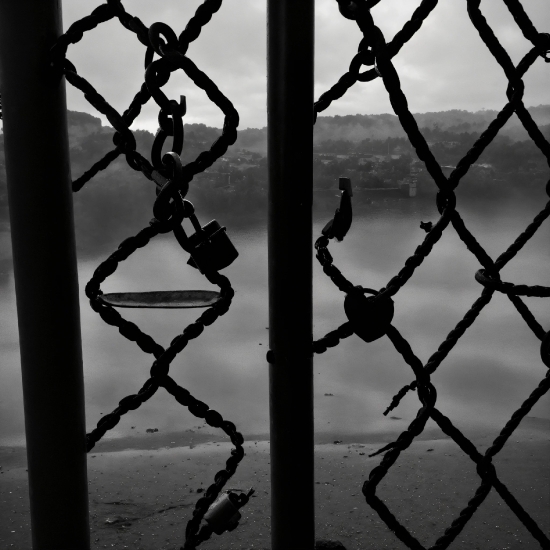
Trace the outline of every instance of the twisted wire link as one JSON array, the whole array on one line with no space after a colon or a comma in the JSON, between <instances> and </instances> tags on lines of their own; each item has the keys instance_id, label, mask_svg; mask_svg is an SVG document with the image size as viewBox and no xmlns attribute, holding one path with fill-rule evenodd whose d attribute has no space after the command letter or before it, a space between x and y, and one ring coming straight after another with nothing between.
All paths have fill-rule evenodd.
<instances>
[{"instance_id":1,"label":"twisted wire link","mask_svg":"<svg viewBox=\"0 0 550 550\"><path fill-rule=\"evenodd\" d=\"M133 16L126 11L121 1L122 0L107 0L108 5L112 8L123 26L136 34L137 38L145 45L149 45L148 34L149 30L138 17Z\"/></svg>"},{"instance_id":2,"label":"twisted wire link","mask_svg":"<svg viewBox=\"0 0 550 550\"><path fill-rule=\"evenodd\" d=\"M140 330L135 324L124 319L116 309L101 300L102 293L100 284L116 271L120 262L125 260L138 248L145 246L152 237L159 234L159 223L153 223L150 227L143 229L135 236L125 240L116 251L97 267L85 290L93 309L97 311L105 322L118 328L121 335L137 344L143 351L154 355L155 359L150 372L151 378L145 383L144 392L124 398L117 409L102 418L96 429L88 435L89 451L106 432L117 424L123 414L138 407L154 393L152 388L158 389L157 379L161 380L168 375L169 367L176 355L185 348L190 340L198 337L205 329L228 311L234 292L228 279L219 273L208 273L209 281L221 288L220 299L201 314L197 320L187 326L180 335L174 338L167 349L157 344L153 338Z\"/></svg>"},{"instance_id":3,"label":"twisted wire link","mask_svg":"<svg viewBox=\"0 0 550 550\"><path fill-rule=\"evenodd\" d=\"M504 2L527 40L531 41L535 46L539 37L539 33L530 19L524 10L520 0L504 0Z\"/></svg>"},{"instance_id":4,"label":"twisted wire link","mask_svg":"<svg viewBox=\"0 0 550 550\"><path fill-rule=\"evenodd\" d=\"M501 497L522 522L534 538L540 543L542 548L549 548L550 540L500 480L496 476L496 472L491 462L492 458L502 449L508 439L519 425L522 420L539 400L550 388L550 370L537 387L513 415L487 450L484 455L480 454L472 443L453 425L451 421L436 409L431 412L431 416L445 433L451 437L461 448L478 465L478 472L482 478L482 483L478 488L475 495L461 512L458 518L454 520L443 536L438 539L431 550L447 548L461 531L488 494L492 485Z\"/></svg>"},{"instance_id":5,"label":"twisted wire link","mask_svg":"<svg viewBox=\"0 0 550 550\"><path fill-rule=\"evenodd\" d=\"M356 23L364 36L347 73L329 91L322 95L314 107L315 116L344 94L355 82L372 80L380 76L387 91L394 111L421 161L438 188L437 203L440 218L428 231L424 240L406 261L401 271L378 292L372 291L374 301L395 295L429 254L449 224L453 227L462 241L481 265L474 278L484 287L481 294L424 365L414 353L410 345L390 322L383 332L413 371L416 379L397 393L384 415L396 407L409 390L417 390L422 406L408 428L393 441L369 456L384 454L381 463L373 469L362 487L366 501L402 542L409 548L424 549L423 545L404 527L386 505L376 495L376 488L401 454L424 429L427 420L431 417L476 465L481 482L471 499L430 549L443 550L453 542L493 487L543 548L550 548L550 540L497 476L492 460L531 409L550 388L550 371L509 420L483 456L471 441L436 408L436 391L429 378L489 303L496 291L508 298L534 334L541 342L541 357L544 364L550 369L550 331L545 330L519 296L550 297L550 288L539 285L516 284L500 280L500 271L526 244L550 215L550 203L546 204L514 242L494 261L466 225L456 207L456 198L453 192L473 165L511 117L515 113L550 167L550 144L523 104L525 87L522 78L540 56L549 63L550 35L539 33L525 12L519 0L503 0L523 33L533 46L515 66L479 10L480 0L467 0L468 15L491 53L502 68L508 80L506 93L508 101L474 143L447 178L431 152L409 108L391 59L417 30L438 2L423 2L401 32L388 44L372 18L370 9L379 2L363 0L337 0L341 14ZM329 238L324 234L316 241L317 258L325 273L346 296L346 302L359 287L353 285L333 263L333 258L328 250ZM361 332L360 321L351 316L346 309L349 321L314 343L314 351L319 354L336 345L352 331L368 342L373 341ZM371 70L359 73L361 65L374 66ZM550 196L550 181L546 187L546 194Z\"/></svg>"},{"instance_id":6,"label":"twisted wire link","mask_svg":"<svg viewBox=\"0 0 550 550\"><path fill-rule=\"evenodd\" d=\"M438 349L429 359L424 368L432 375L466 331L473 323L481 311L490 301L497 286L486 285L481 295L474 303L463 318L447 336ZM550 200L518 237L497 259L494 264L484 251L475 257L487 259L489 270L497 275L531 238L550 215ZM541 341L546 332L523 302L513 293L507 295L529 327ZM403 387L394 397L389 407L384 411L385 416L396 407L408 391L416 389L416 383L412 382L411 384ZM466 241L467 246L470 241Z\"/></svg>"},{"instance_id":7,"label":"twisted wire link","mask_svg":"<svg viewBox=\"0 0 550 550\"><path fill-rule=\"evenodd\" d=\"M73 192L79 191L83 186L97 175L101 171L106 169L123 151L121 145L116 145L114 149L106 153L101 159L97 161L87 170L80 176L72 182L72 188ZM151 97L146 85L144 83L139 92L136 94L131 103L122 116L128 128L139 115L141 111L141 107L147 103ZM151 179L152 168L146 159L137 153L140 158L140 165L136 168L134 163L129 164L131 167L139 170ZM117 141L119 138L117 132L112 140ZM141 159L146 162L141 164Z\"/></svg>"},{"instance_id":8,"label":"twisted wire link","mask_svg":"<svg viewBox=\"0 0 550 550\"><path fill-rule=\"evenodd\" d=\"M451 222L454 205L446 208L438 221L427 234L422 244L418 246L413 254L405 262L403 267L398 274L391 279L379 295L388 297L393 296L399 291L412 276L417 268L430 253L434 245L438 242L447 226Z\"/></svg>"},{"instance_id":9,"label":"twisted wire link","mask_svg":"<svg viewBox=\"0 0 550 550\"><path fill-rule=\"evenodd\" d=\"M218 299L193 322L189 324L164 348L135 324L125 319L103 296L101 284L116 271L119 265L139 249L148 245L152 237L173 231L180 245L187 251L186 236L179 226L185 217L194 216L194 205L183 200L193 177L213 164L236 141L239 116L233 105L212 80L185 55L190 43L198 38L202 29L221 7L222 0L204 0L178 38L168 25L156 22L150 27L145 26L140 19L128 13L120 0L107 0L89 15L71 25L65 34L60 37L50 52L53 70L64 75L67 81L82 92L89 103L107 118L115 130L113 137L115 148L108 152L73 183L73 191L77 191L120 155L124 153L128 165L156 183L158 191L153 211L155 218L137 234L123 241L115 251L97 267L85 289L92 308L108 324L117 328L122 336L138 345L142 351L155 357L147 379L137 393L128 395L119 401L118 406L99 420L96 426L86 437L88 451L130 411L138 408L162 387L195 416L202 419L210 426L224 431L234 446L224 468L215 475L214 481L198 501L186 527L184 549L191 550L210 538L214 531L210 524L201 524L204 516L234 473L245 454L243 448L244 438L235 425L175 382L169 373L171 364L190 342L229 310L234 293L229 279L218 272L214 265L201 264L201 272L210 283L219 287ZM66 57L69 46L80 41L87 32L115 17L124 27L132 32L145 47L145 81L122 115L84 78L78 74L77 69ZM182 69L187 75L225 115L222 134L207 151L201 152L195 160L183 166L180 158L184 139L182 118L186 110L185 99L182 95L179 103L168 99L160 89L169 81L171 72ZM152 163L136 150L136 139L130 127L150 98L159 105L159 128L151 153ZM160 159L165 140L171 135L173 140L171 152ZM248 502L250 494L236 497L239 508ZM221 530L232 531L238 524L232 524Z\"/></svg>"},{"instance_id":10,"label":"twisted wire link","mask_svg":"<svg viewBox=\"0 0 550 550\"><path fill-rule=\"evenodd\" d=\"M328 108L332 102L342 97L357 81L366 82L374 80L380 76L374 67L362 73L360 72L362 64L369 65L373 65L373 59L368 54L366 44L362 41L359 46L358 51L350 64L350 69L339 79L337 83L324 93L320 97L314 104L314 123L318 114ZM392 57L397 55L406 42L410 40L421 27L424 21L430 14L437 4L439 0L423 0L420 5L414 12L410 20L406 22L402 29L395 35L392 41L388 44L388 48Z\"/></svg>"},{"instance_id":11,"label":"twisted wire link","mask_svg":"<svg viewBox=\"0 0 550 550\"><path fill-rule=\"evenodd\" d=\"M318 238L315 244L315 247L317 251L316 257L323 268L323 271L342 292L347 293L351 291L354 287L353 283L351 283L333 263L333 258L328 249L329 239L323 235Z\"/></svg>"},{"instance_id":12,"label":"twisted wire link","mask_svg":"<svg viewBox=\"0 0 550 550\"><path fill-rule=\"evenodd\" d=\"M510 82L507 91L507 97L511 97L515 84L517 85L514 65L505 49L501 45L479 8L480 2L476 0L467 2L467 7L470 18L484 42L496 60L501 66ZM504 0L527 39L531 41L534 47L525 57L522 64L516 69L521 70L523 74L517 76L521 77L538 56L544 53L544 43L547 43L547 49L550 48L550 41L544 37L541 45L541 37L546 36L538 33L527 16L518 0ZM550 145L538 127L525 107L522 101L517 101L515 111L529 135L546 158L550 167Z\"/></svg>"},{"instance_id":13,"label":"twisted wire link","mask_svg":"<svg viewBox=\"0 0 550 550\"><path fill-rule=\"evenodd\" d=\"M354 333L350 322L346 322L334 330L329 332L323 337L313 342L312 348L314 353L318 354L322 354L330 348L335 347L344 339L349 337Z\"/></svg>"},{"instance_id":14,"label":"twisted wire link","mask_svg":"<svg viewBox=\"0 0 550 550\"><path fill-rule=\"evenodd\" d=\"M94 430L87 434L87 450L90 451L106 432L116 426L123 415L138 408L155 394L160 386L172 395L196 417L203 418L208 425L215 428L221 428L230 438L235 447L226 463L226 469L216 473L215 481L197 502L193 516L187 525L184 549L191 549L210 537L212 530L207 526L200 528L200 524L207 510L216 499L244 456L242 445L244 441L242 434L236 431L234 424L224 420L220 414L192 396L188 390L178 385L169 375L170 364L191 340L200 336L206 326L212 324L229 310L234 293L228 278L216 272L206 273L207 280L220 287L220 299L201 314L198 319L187 326L165 349L133 323L126 320L111 306L101 301L101 283L116 271L120 262L124 261L139 248L146 246L153 237L166 230L165 225L153 219L150 226L143 229L136 235L125 240L116 251L97 267L85 290L93 309L98 312L104 321L118 328L121 335L137 344L144 352L153 354L155 358L150 370L150 377L138 392L124 397L113 411L101 418Z\"/></svg>"},{"instance_id":15,"label":"twisted wire link","mask_svg":"<svg viewBox=\"0 0 550 550\"><path fill-rule=\"evenodd\" d=\"M478 466L478 472L482 478L482 482L467 505L431 548L431 550L442 550L450 545L462 530L489 493L493 485L499 494L543 548L550 544L550 540L503 484L496 476L491 460L502 448L507 440L522 420L543 395L550 389L550 370L545 378L513 415L483 456L472 443L453 425L451 421L434 407L430 410L429 415L439 425L443 432L450 436L460 447ZM422 371L422 363L414 354L408 343L402 337L395 328L391 327L387 334L396 348L417 375ZM399 538L411 548L422 548L416 540L407 536L404 532L404 528L386 506L372 499L376 510L391 529L400 533ZM394 449L394 455L390 456L385 466L390 467L400 452L406 448L406 439L401 437L370 456L374 456L389 449Z\"/></svg>"},{"instance_id":16,"label":"twisted wire link","mask_svg":"<svg viewBox=\"0 0 550 550\"><path fill-rule=\"evenodd\" d=\"M197 9L194 16L190 19L186 27L179 36L179 48L182 53L185 54L191 42L197 39L204 26L210 21L212 17L220 8L222 4L222 0L205 0Z\"/></svg>"},{"instance_id":17,"label":"twisted wire link","mask_svg":"<svg viewBox=\"0 0 550 550\"><path fill-rule=\"evenodd\" d=\"M508 297L518 312L522 317L528 326L539 340L542 340L546 334L546 332L544 329L536 319L532 313L519 296L509 295Z\"/></svg>"},{"instance_id":18,"label":"twisted wire link","mask_svg":"<svg viewBox=\"0 0 550 550\"><path fill-rule=\"evenodd\" d=\"M107 4L102 4L89 15L71 25L67 32L61 36L52 49L51 54L53 66L64 74L68 82L84 93L86 99L101 113L105 115L116 131L113 137L115 148L107 153L89 169L73 182L73 191L78 191L100 171L108 167L121 153L125 154L130 167L143 173L150 180L155 169L148 160L136 151L135 139L129 128L151 97L149 87L144 83L122 116L100 94L92 85L78 74L76 69L66 57L68 46L81 40L85 32L92 30L100 24L116 16L123 26L136 34L138 38L148 49L146 55L146 66L152 63L152 55L155 45L150 38L155 36L155 31L164 29L155 28L156 23L149 29L139 19L128 14L119 0L107 0ZM185 54L190 43L198 38L202 27L210 21L212 16L221 6L221 0L206 0L199 7L178 40L177 49L168 47L160 53L165 55L154 63L164 63L170 54L179 56L179 66L196 85L205 91L209 99L217 105L226 115L222 133L208 151L204 151L184 168L185 176L184 185L190 182L194 176L208 168L227 151L228 147L236 142L237 135L236 131L239 121L239 115L231 103L208 76L199 69Z\"/></svg>"},{"instance_id":19,"label":"twisted wire link","mask_svg":"<svg viewBox=\"0 0 550 550\"><path fill-rule=\"evenodd\" d=\"M396 441L385 447L385 453L380 464L371 470L368 479L363 483L362 492L366 501L379 515L397 537L411 549L425 549L422 545L398 520L395 516L376 494L377 487L404 450L408 448L416 436L423 431L432 409L434 408L437 397L436 391L429 377L421 367L421 363L413 353L410 346L395 327L391 326L386 334L396 349L415 372L417 383L419 387L419 395L423 405L405 431L400 434Z\"/></svg>"}]
</instances>

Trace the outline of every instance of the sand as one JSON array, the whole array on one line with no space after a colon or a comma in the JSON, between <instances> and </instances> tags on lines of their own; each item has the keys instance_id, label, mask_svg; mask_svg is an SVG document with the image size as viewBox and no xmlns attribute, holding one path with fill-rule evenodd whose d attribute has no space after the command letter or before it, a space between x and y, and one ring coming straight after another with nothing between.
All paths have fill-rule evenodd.
<instances>
[{"instance_id":1,"label":"sand","mask_svg":"<svg viewBox=\"0 0 550 550\"><path fill-rule=\"evenodd\" d=\"M104 443L88 455L92 549L109 548L143 550L156 549L177 550L182 545L185 525L198 498L197 490L208 486L229 455L231 445L222 441L203 441L210 436L197 437L183 446L168 434L160 447L154 437ZM473 464L452 440L441 438L415 442L401 457L381 484L377 493L402 522L428 548L457 515L474 493L479 483ZM389 550L405 548L364 501L361 488L371 469L380 462L381 456L369 458L368 454L381 447L372 437L342 436L342 443L325 442L315 445L316 533L318 539L339 540L349 550ZM550 535L550 433L536 425L517 431L495 461L499 477L546 533ZM216 535L199 547L211 549L270 549L269 441L256 438L245 442L246 457L226 487L245 490L253 486L256 492L242 511L243 517L235 532ZM0 548L26 550L31 548L27 477L24 448L0 448ZM467 550L525 550L542 548L493 490L450 548ZM479 434L474 440L481 452L491 444L492 436Z\"/></svg>"}]
</instances>

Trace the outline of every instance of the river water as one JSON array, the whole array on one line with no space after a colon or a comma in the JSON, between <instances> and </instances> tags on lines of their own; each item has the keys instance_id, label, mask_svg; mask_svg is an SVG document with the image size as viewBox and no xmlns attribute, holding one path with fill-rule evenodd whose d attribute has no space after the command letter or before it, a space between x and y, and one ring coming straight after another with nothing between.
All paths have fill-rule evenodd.
<instances>
[{"instance_id":1,"label":"river water","mask_svg":"<svg viewBox=\"0 0 550 550\"><path fill-rule=\"evenodd\" d=\"M266 227L263 223L232 225L222 219L239 251L239 259L224 271L237 291L230 311L190 344L172 363L171 374L176 381L232 422L245 434L265 434L269 431L268 372L265 356L268 346L267 261ZM476 428L499 429L547 373L539 354L540 344L507 298L497 294L432 377L438 392L438 408L466 432ZM354 335L315 359L315 420L317 433L349 434L354 433L380 434L403 429L419 409L418 397L411 392L389 418L382 414L395 392L414 379L411 371L386 337L368 345ZM473 277L480 265L451 227L402 290L395 297L395 315L393 323L425 363L483 290ZM354 204L354 224L343 243L330 242L335 263L354 284L375 288L384 287L425 236L419 221L436 221L438 216L432 201L413 199L391 199ZM126 395L137 392L147 377L152 359L100 319L90 308L82 289L102 257L85 257L79 262L87 424L89 430ZM19 444L25 441L13 272L9 263L9 233L0 233L0 377L0 444ZM186 256L170 236L156 238L124 263L103 286L104 292L174 289L211 289L199 273L186 265ZM475 203L459 205L464 221L494 259L520 234L544 203L543 196L540 203ZM161 389L148 403L126 415L108 437L143 434L148 427L167 432L208 428ZM550 286L549 253L550 225L547 221L523 251L502 272L503 280ZM316 339L346 321L341 295L314 260L314 335ZM202 310L125 310L120 312L166 346ZM530 298L525 300L544 328L550 329L549 300ZM315 212L314 239L332 214L323 207ZM529 415L550 419L550 401L547 395ZM330 209L337 207L337 198L330 198Z\"/></svg>"}]
</instances>

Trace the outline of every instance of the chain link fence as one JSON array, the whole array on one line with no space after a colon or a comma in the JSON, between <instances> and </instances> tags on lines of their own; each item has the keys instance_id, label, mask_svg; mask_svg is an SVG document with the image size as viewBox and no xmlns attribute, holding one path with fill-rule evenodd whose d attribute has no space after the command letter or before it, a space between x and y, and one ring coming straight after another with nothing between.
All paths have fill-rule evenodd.
<instances>
[{"instance_id":1,"label":"chain link fence","mask_svg":"<svg viewBox=\"0 0 550 550\"><path fill-rule=\"evenodd\" d=\"M352 223L351 190L347 181L341 181L342 196L339 208L316 242L317 257L325 273L345 295L344 307L348 321L313 343L314 353L323 353L354 333L368 343L386 336L412 370L415 379L398 392L384 414L388 414L409 391L416 390L422 406L406 430L392 442L370 456L384 453L381 463L372 470L362 489L366 502L407 547L416 550L426 548L400 521L376 494L378 487L400 456L423 431L430 417L448 435L475 464L481 483L465 507L432 546L430 550L443 550L451 545L493 488L501 497L544 550L550 548L550 540L499 478L492 461L524 418L550 387L550 371L511 417L484 454L437 408L437 391L430 378L496 293L502 293L510 300L527 325L541 342L540 357L546 367L550 369L550 331L544 329L524 302L523 297L550 298L550 287L514 283L501 280L500 273L537 231L550 214L550 201L546 204L514 242L494 261L467 227L458 210L455 192L461 181L511 116L515 113L550 166L550 145L522 102L525 88L522 78L536 61L550 62L550 34L540 33L526 14L519 0L503 0L531 47L516 67L480 10L480 0L467 0L468 15L483 41L503 70L508 81L507 94L508 101L447 178L433 155L410 110L392 59L420 28L437 4L437 0L423 0L403 28L388 43L369 11L381 0L337 0L341 14L357 24L363 36L349 69L332 88L321 96L314 106L315 115L323 111L357 82L367 82L381 77L393 108L408 138L437 188L436 204L440 216L436 224L425 224L427 235L401 269L383 288L376 290L356 285L349 281L335 265L328 249L330 239L342 240ZM481 265L474 278L483 287L480 296L424 365L411 346L392 323L394 312L393 297L400 291L450 227L454 228L462 241ZM550 180L544 190L550 197Z\"/></svg>"},{"instance_id":2,"label":"chain link fence","mask_svg":"<svg viewBox=\"0 0 550 550\"><path fill-rule=\"evenodd\" d=\"M156 184L157 196L152 211L154 216L149 225L119 245L117 250L98 266L85 289L92 308L108 324L117 328L122 336L136 343L142 351L154 357L149 376L139 391L124 398L112 412L104 416L87 436L88 451L130 411L138 408L162 387L195 416L204 420L209 426L223 430L234 446L224 468L217 472L213 482L198 500L186 528L184 549L194 549L214 533L220 534L238 527L239 509L247 502L252 492L228 492L217 515L208 514L208 510L216 500L244 457L243 438L234 425L174 381L169 375L170 365L177 355L230 308L234 291L228 278L218 272L229 264L239 255L225 233L225 229L214 221L201 228L196 217L193 204L185 199L193 177L211 166L236 141L239 116L232 103L206 74L200 70L186 54L189 44L198 38L203 27L221 7L222 0L206 0L198 9L179 36L165 23L155 23L148 27L138 18L129 14L119 0L109 0L75 23L58 40L51 51L52 67L64 75L67 81L81 91L92 106L105 115L116 131L113 137L114 148L73 183L73 191L77 191L120 155L124 155L129 166ZM67 57L69 46L81 41L83 34L112 19L116 19L137 38L145 48L145 81L124 113L118 113L77 70ZM160 234L172 232L184 250L190 254L190 265L198 269L210 283L219 287L219 293L208 291L174 291L141 293L103 294L101 284L118 269L119 264ZM222 135L193 161L183 166L181 156L184 140L183 117L186 112L185 96L171 101L161 89L176 70L182 70L225 115ZM190 324L165 348L118 312L114 307L159 307L163 308L208 307L196 320ZM159 128L150 152L151 162L136 150L136 140L130 127L146 103L152 99L159 105ZM189 237L181 226L185 218L189 218L195 230ZM171 138L170 151L163 155L163 147Z\"/></svg>"},{"instance_id":3,"label":"chain link fence","mask_svg":"<svg viewBox=\"0 0 550 550\"><path fill-rule=\"evenodd\" d=\"M75 193L122 154L130 166L156 185L157 195L150 224L123 242L95 271L85 290L92 308L108 324L117 328L120 334L154 357L149 377L137 393L126 396L111 413L104 416L87 436L88 451L119 422L121 416L139 407L162 387L199 419L225 432L234 446L229 459L196 505L186 528L184 549L195 548L213 534L236 528L238 521L226 521L221 527L210 521L201 523L244 457L243 438L234 425L178 384L169 375L171 363L180 352L229 309L234 293L230 281L219 272L238 256L220 225L200 227L191 202L184 200L195 175L209 168L236 140L239 115L223 91L186 55L188 48L220 8L223 0L204 0L179 36L165 23L154 23L149 27L126 11L120 0L109 0L75 23L59 39L51 51L52 67L83 93L92 106L106 116L114 128L113 148L72 184ZM386 336L413 371L414 380L397 393L385 414L397 406L406 393L415 389L422 405L413 421L396 440L373 454L385 453L362 487L366 502L408 548L417 550L426 548L402 524L375 492L400 455L423 431L430 417L462 450L475 464L481 483L467 505L431 548L439 550L450 546L493 487L543 548L550 549L550 540L501 481L492 462L528 412L550 387L550 372L537 386L483 454L437 407L437 391L430 378L497 292L506 295L541 343L540 354L544 365L550 369L550 332L542 328L521 297L550 297L550 288L502 281L499 272L520 251L550 214L549 201L518 238L494 261L467 227L458 210L455 189L514 112L550 165L550 145L523 104L524 87L523 78L534 62L549 61L550 35L538 31L525 13L519 0L503 0L526 39L533 45L516 67L481 13L479 0L466 0L470 20L508 79L507 103L447 178L412 116L392 61L437 6L438 0L423 0L405 25L388 43L369 11L381 0L337 0L342 16L356 22L363 36L349 69L314 105L314 119L357 82L369 82L381 78L403 129L438 190L436 201L440 218L426 229L426 237L386 286L378 290L358 286L349 281L334 264L328 246L331 239L343 240L352 222L351 187L343 180L341 205L316 242L317 257L327 275L345 295L344 308L349 321L313 342L313 353L323 353L354 333L368 343ZM394 309L393 298L404 286L451 226L481 265L475 276L482 288L479 298L424 365L392 322ZM67 57L68 48L82 39L83 35L110 19L117 19L144 47L145 81L124 113L118 113L77 70ZM102 293L101 284L116 271L118 265L157 236L171 231L190 258L190 264L199 270L209 282L219 287L219 293L196 295L189 292L112 295ZM183 118L186 111L185 97L169 100L162 90L173 72L182 70L225 115L222 135L193 161L183 166L180 157L184 143ZM199 307L208 308L165 348L133 323L124 319L115 307ZM159 107L159 128L148 159L136 150L136 140L130 128L145 104L152 99ZM252 492L231 495L234 512L247 502ZM188 237L181 224L188 217L196 232ZM161 154L167 141L171 144L169 153ZM545 191L550 196L550 181Z\"/></svg>"}]
</instances>

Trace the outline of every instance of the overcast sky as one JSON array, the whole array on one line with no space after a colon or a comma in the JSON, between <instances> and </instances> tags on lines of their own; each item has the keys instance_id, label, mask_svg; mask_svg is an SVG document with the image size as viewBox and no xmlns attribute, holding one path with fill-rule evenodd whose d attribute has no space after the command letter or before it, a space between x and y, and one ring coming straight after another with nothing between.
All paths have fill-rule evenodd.
<instances>
[{"instance_id":1,"label":"overcast sky","mask_svg":"<svg viewBox=\"0 0 550 550\"><path fill-rule=\"evenodd\" d=\"M419 31L394 60L412 112L420 112L459 109L473 110L502 108L505 103L506 80L500 67L488 52L468 17L465 0L441 0ZM188 55L219 87L234 104L241 116L240 128L266 126L266 2L257 0L226 0L196 41L191 44ZM69 48L68 57L101 94L122 113L143 81L143 57L145 49L133 34L122 27L117 20L112 20L86 34L81 42ZM361 38L355 23L340 16L336 0L316 0L315 98L332 86L347 69ZM202 1L198 0L124 0L127 11L137 16L147 25L160 21L168 23L178 35ZM391 107L381 81L357 84L322 114L328 115L392 113ZM219 127L223 124L223 115L188 78L178 70L164 89L170 99L187 96L188 111L183 121ZM483 0L480 7L516 64L531 46L523 37L502 0ZM389 41L411 15L420 0L382 0L371 12ZM525 103L529 106L549 103L550 65L539 58L525 79L526 86ZM523 0L524 7L541 32L550 32L550 0ZM64 28L85 15L102 2L76 0L63 0ZM158 107L154 103L145 108L133 127L156 130ZM97 114L78 91L68 85L68 109Z\"/></svg>"}]
</instances>

